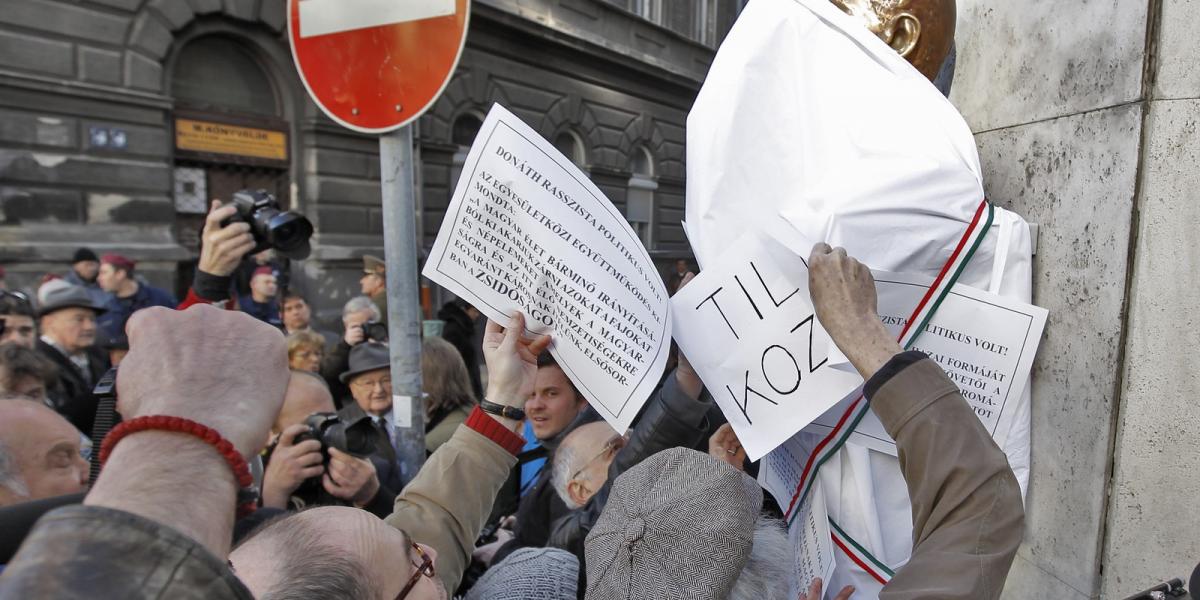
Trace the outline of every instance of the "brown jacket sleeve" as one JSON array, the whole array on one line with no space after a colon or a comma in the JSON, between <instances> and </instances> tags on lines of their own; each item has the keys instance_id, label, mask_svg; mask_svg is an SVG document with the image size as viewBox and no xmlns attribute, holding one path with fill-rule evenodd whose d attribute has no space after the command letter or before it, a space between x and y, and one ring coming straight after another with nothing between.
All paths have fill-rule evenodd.
<instances>
[{"instance_id":1,"label":"brown jacket sleeve","mask_svg":"<svg viewBox=\"0 0 1200 600\"><path fill-rule=\"evenodd\" d=\"M910 560L881 592L880 600L937 599L998 599L1023 534L1024 514L1019 487L1006 459L954 385L935 362L925 357L911 364L882 383L871 397L871 406L897 444L900 464L912 503L914 549ZM897 356L893 363L907 357L903 354Z\"/></svg>"},{"instance_id":2,"label":"brown jacket sleeve","mask_svg":"<svg viewBox=\"0 0 1200 600\"><path fill-rule=\"evenodd\" d=\"M452 595L470 563L475 541L491 511L496 496L517 461L513 454L470 427L461 426L448 441L433 453L415 477L397 498L393 513L386 519L387 523L404 531L414 540L430 546L438 553L435 572Z\"/></svg>"}]
</instances>

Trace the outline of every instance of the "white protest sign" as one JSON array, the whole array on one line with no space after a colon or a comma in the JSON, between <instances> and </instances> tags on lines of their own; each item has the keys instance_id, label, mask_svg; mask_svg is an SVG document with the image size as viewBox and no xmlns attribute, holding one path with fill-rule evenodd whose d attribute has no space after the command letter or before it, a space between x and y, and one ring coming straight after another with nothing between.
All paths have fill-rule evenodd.
<instances>
[{"instance_id":1,"label":"white protest sign","mask_svg":"<svg viewBox=\"0 0 1200 600\"><path fill-rule=\"evenodd\" d=\"M668 300L665 286L646 250L619 211L569 159L503 107L493 105L465 161L460 179L422 274L465 299L491 319L507 325L516 310L527 315L527 334L554 333L551 353L580 392L616 430L623 433L655 387L665 365L671 337Z\"/></svg>"},{"instance_id":2,"label":"white protest sign","mask_svg":"<svg viewBox=\"0 0 1200 600\"><path fill-rule=\"evenodd\" d=\"M955 285L938 308L911 349L927 353L958 386L964 397L999 446L1004 447L1026 385L1048 313L1045 309L962 285ZM890 332L897 336L932 281L925 277L873 271L879 298L878 307L881 319ZM872 411L859 424L849 441L895 455L896 445ZM813 423L806 431L824 434L833 429L853 397L848 397Z\"/></svg>"},{"instance_id":3,"label":"white protest sign","mask_svg":"<svg viewBox=\"0 0 1200 600\"><path fill-rule=\"evenodd\" d=\"M808 269L803 259L773 238L750 231L727 249L725 253L671 299L674 335L680 349L698 373L728 419L751 460L757 460L807 425L861 383L859 375L827 367L833 344L816 319L808 291Z\"/></svg>"}]
</instances>

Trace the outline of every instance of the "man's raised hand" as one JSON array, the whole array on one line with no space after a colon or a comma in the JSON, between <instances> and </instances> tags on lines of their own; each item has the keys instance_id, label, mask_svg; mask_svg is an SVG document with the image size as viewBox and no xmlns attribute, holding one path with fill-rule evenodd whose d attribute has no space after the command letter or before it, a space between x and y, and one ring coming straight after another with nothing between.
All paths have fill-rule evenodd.
<instances>
[{"instance_id":1,"label":"man's raised hand","mask_svg":"<svg viewBox=\"0 0 1200 600\"><path fill-rule=\"evenodd\" d=\"M525 316L517 311L511 318L511 327L506 328L489 319L483 340L483 351L488 371L488 382L487 399L492 402L520 408L532 392L537 371L537 356L549 347L551 340L550 335L542 335L529 340L524 339Z\"/></svg>"},{"instance_id":2,"label":"man's raised hand","mask_svg":"<svg viewBox=\"0 0 1200 600\"><path fill-rule=\"evenodd\" d=\"M198 265L199 271L215 276L228 277L235 271L244 256L256 246L250 230L250 224L243 222L236 222L223 226L222 222L236 214L236 209L232 204L223 206L219 200L213 200L203 228L201 250Z\"/></svg>"},{"instance_id":3,"label":"man's raised hand","mask_svg":"<svg viewBox=\"0 0 1200 600\"><path fill-rule=\"evenodd\" d=\"M822 242L814 246L809 259L809 288L817 318L833 340L865 379L869 378L901 349L881 323L877 310L877 294L874 281L869 268L848 255L842 247L834 249Z\"/></svg>"}]
</instances>

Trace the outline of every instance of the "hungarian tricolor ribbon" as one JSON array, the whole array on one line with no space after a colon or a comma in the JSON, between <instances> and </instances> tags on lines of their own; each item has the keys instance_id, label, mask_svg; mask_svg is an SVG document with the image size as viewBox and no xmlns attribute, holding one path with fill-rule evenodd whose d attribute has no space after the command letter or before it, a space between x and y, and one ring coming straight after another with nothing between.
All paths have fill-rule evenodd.
<instances>
[{"instance_id":1,"label":"hungarian tricolor ribbon","mask_svg":"<svg viewBox=\"0 0 1200 600\"><path fill-rule=\"evenodd\" d=\"M910 349L958 280L990 229L994 219L994 208L985 198L977 209L971 222L950 257L913 311L900 333L898 341L905 350ZM817 445L807 460L795 493L785 512L790 525L812 489L817 473L826 462L841 449L870 409L869 403L860 392L829 433ZM832 536L836 546L875 579L885 585L894 573L830 519Z\"/></svg>"}]
</instances>

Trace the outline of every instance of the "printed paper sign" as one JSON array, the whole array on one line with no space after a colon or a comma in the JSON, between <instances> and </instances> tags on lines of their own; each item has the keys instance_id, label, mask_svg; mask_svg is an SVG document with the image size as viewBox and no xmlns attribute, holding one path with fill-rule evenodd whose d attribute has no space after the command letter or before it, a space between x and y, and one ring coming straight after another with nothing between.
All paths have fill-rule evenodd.
<instances>
[{"instance_id":1,"label":"printed paper sign","mask_svg":"<svg viewBox=\"0 0 1200 600\"><path fill-rule=\"evenodd\" d=\"M951 380L957 384L966 400L999 446L1004 445L1029 375L1048 313L1045 309L962 285L956 285L937 310L911 349L925 352L941 366ZM878 308L883 323L893 335L897 336L932 281L924 277L873 271L879 296ZM860 423L849 441L895 455L895 444L872 411ZM853 398L848 397L813 423L806 431L825 434L833 428Z\"/></svg>"},{"instance_id":2,"label":"printed paper sign","mask_svg":"<svg viewBox=\"0 0 1200 600\"><path fill-rule=\"evenodd\" d=\"M802 429L861 383L859 375L829 368L828 364L834 345L816 319L808 289L808 268L803 259L773 238L750 231L728 249L717 263L711 265L671 299L675 339L727 417L752 460L757 460Z\"/></svg>"},{"instance_id":3,"label":"printed paper sign","mask_svg":"<svg viewBox=\"0 0 1200 600\"><path fill-rule=\"evenodd\" d=\"M581 393L617 431L624 432L654 389L665 365L671 337L668 297L663 282L643 245L619 211L569 159L503 107L495 104L488 115L465 162L461 176L423 274L463 298L493 320L507 324L515 310L526 314L528 334L553 333L552 355Z\"/></svg>"},{"instance_id":4,"label":"printed paper sign","mask_svg":"<svg viewBox=\"0 0 1200 600\"><path fill-rule=\"evenodd\" d=\"M785 518L789 524L789 534L794 556L790 597L803 598L812 582L817 577L828 583L836 565L827 509L821 483L817 481L803 502L795 501L795 493L800 484L803 461L822 439L812 434L800 433L766 455L761 464L758 481L762 487L771 493L785 513Z\"/></svg>"}]
</instances>

